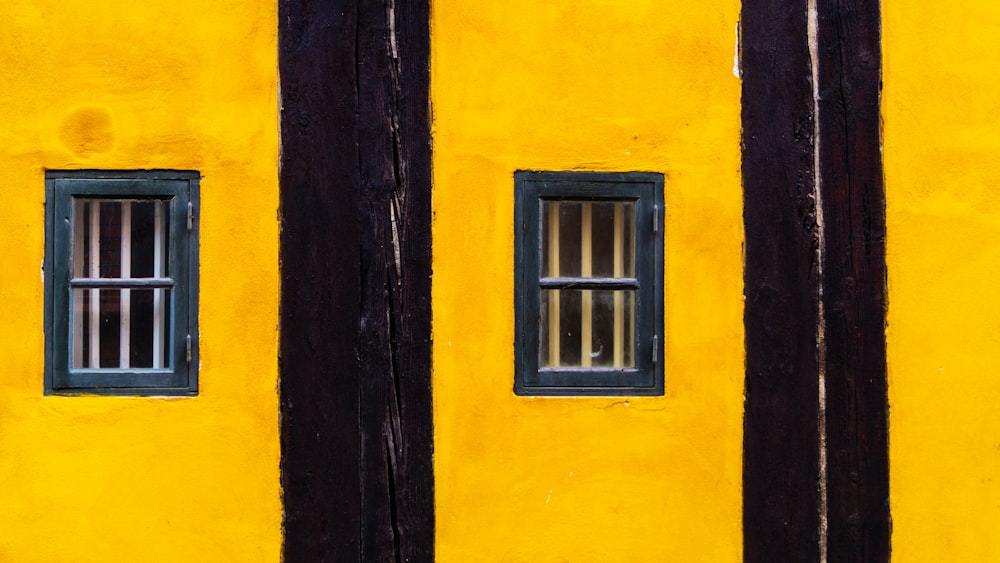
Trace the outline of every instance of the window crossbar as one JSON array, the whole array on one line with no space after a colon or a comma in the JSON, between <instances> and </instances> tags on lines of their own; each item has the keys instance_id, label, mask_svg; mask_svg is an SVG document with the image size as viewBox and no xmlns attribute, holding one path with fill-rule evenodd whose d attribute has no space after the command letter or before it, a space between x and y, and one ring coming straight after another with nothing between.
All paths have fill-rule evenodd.
<instances>
[{"instance_id":1,"label":"window crossbar","mask_svg":"<svg viewBox=\"0 0 1000 563\"><path fill-rule=\"evenodd\" d=\"M168 374L173 370L169 367L153 368L131 367L123 368L70 368L68 372L72 375L88 375L92 374L109 375L121 375L136 374L147 375Z\"/></svg>"},{"instance_id":2,"label":"window crossbar","mask_svg":"<svg viewBox=\"0 0 1000 563\"><path fill-rule=\"evenodd\" d=\"M70 286L74 288L84 289L115 288L113 289L126 288L172 288L176 282L171 278L75 278L70 280Z\"/></svg>"},{"instance_id":3,"label":"window crossbar","mask_svg":"<svg viewBox=\"0 0 1000 563\"><path fill-rule=\"evenodd\" d=\"M606 290L623 289L639 289L639 284L637 278L587 278L565 277L547 277L539 279L539 287L543 289L602 289Z\"/></svg>"}]
</instances>

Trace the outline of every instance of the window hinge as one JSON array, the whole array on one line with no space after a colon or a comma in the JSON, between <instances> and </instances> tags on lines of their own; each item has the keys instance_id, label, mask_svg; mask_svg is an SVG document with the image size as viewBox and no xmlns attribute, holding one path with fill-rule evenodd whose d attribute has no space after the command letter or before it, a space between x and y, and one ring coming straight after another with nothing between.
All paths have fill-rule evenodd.
<instances>
[{"instance_id":1,"label":"window hinge","mask_svg":"<svg viewBox=\"0 0 1000 563\"><path fill-rule=\"evenodd\" d=\"M654 336L652 340L652 363L655 365L658 359L658 336Z\"/></svg>"},{"instance_id":2,"label":"window hinge","mask_svg":"<svg viewBox=\"0 0 1000 563\"><path fill-rule=\"evenodd\" d=\"M187 207L187 229L189 232L193 230L194 217L193 208L193 202L188 202Z\"/></svg>"},{"instance_id":3,"label":"window hinge","mask_svg":"<svg viewBox=\"0 0 1000 563\"><path fill-rule=\"evenodd\" d=\"M653 221L652 223L653 227L653 232L656 233L658 232L658 205L653 205Z\"/></svg>"},{"instance_id":4,"label":"window hinge","mask_svg":"<svg viewBox=\"0 0 1000 563\"><path fill-rule=\"evenodd\" d=\"M186 337L186 360L189 365L192 361L192 341L189 333Z\"/></svg>"}]
</instances>

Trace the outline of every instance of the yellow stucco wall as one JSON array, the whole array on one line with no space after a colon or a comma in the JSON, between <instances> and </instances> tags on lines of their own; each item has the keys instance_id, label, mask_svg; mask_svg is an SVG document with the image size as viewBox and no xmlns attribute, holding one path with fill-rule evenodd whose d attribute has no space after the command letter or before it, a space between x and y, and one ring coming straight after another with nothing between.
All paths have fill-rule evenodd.
<instances>
[{"instance_id":1,"label":"yellow stucco wall","mask_svg":"<svg viewBox=\"0 0 1000 563\"><path fill-rule=\"evenodd\" d=\"M432 95L434 120L433 329L437 543L438 561L582 562L635 561L738 561L741 556L741 465L743 366L739 79L732 74L738 1L685 2L585 0L480 2L432 1ZM665 396L652 398L528 398L513 395L513 240L514 170L654 171L666 174L665 303L666 335Z\"/></svg>"},{"instance_id":2,"label":"yellow stucco wall","mask_svg":"<svg viewBox=\"0 0 1000 563\"><path fill-rule=\"evenodd\" d=\"M0 116L0 194L1 300L4 318L0 331L0 562L165 562L278 561L280 545L277 390L277 308L278 304L276 3L269 0L173 0L169 2L92 0L17 0L0 2ZM43 313L44 173L45 169L194 169L201 172L200 394L196 398L43 397Z\"/></svg>"},{"instance_id":3,"label":"yellow stucco wall","mask_svg":"<svg viewBox=\"0 0 1000 563\"><path fill-rule=\"evenodd\" d=\"M992 0L945 3L923 0L905 3L883 2L884 90L883 98L885 171L887 198L889 308L887 333L890 403L890 482L893 525L893 561L1000 561L1000 334L1000 245L1000 189L1000 84L995 57L1000 51L1000 4Z\"/></svg>"}]
</instances>

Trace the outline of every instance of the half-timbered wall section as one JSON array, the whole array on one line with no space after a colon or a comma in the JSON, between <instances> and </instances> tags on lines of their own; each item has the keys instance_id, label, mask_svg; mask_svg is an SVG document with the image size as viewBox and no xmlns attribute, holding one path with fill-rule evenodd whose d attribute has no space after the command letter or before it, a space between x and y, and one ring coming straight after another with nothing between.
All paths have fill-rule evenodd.
<instances>
[{"instance_id":1,"label":"half-timbered wall section","mask_svg":"<svg viewBox=\"0 0 1000 563\"><path fill-rule=\"evenodd\" d=\"M732 71L739 3L735 0L693 2L573 0L487 2L436 0L432 3L432 94L434 122L433 320L437 558L441 562L492 561L739 561L741 545L740 525L743 364L739 79ZM662 173L664 220L655 236L662 237L664 259L662 348L643 347L645 354L663 353L663 394L642 396L618 390L613 397L538 396L527 389L515 395L515 239L516 171L577 171ZM562 339L583 338L566 321ZM638 218L648 234L655 224L651 214ZM643 304L652 315L655 299Z\"/></svg>"},{"instance_id":2,"label":"half-timbered wall section","mask_svg":"<svg viewBox=\"0 0 1000 563\"><path fill-rule=\"evenodd\" d=\"M278 144L277 5L271 0L173 0L165 2L102 0L13 0L0 2L0 116L0 312L0 561L146 562L157 563L277 562L282 554L278 426ZM65 321L44 327L45 292L63 292L59 314L68 315L69 277L79 288L107 283L99 298L78 300L73 319L87 318L87 328ZM187 363L186 335L155 331L153 324L183 323L173 284L184 284L187 297L198 297L197 311L190 301L191 363ZM46 340L50 359L64 359L66 379L45 393ZM51 267L41 272L46 245L75 236L73 247L49 255ZM88 255L88 273L51 260ZM145 247L148 254L123 271L115 255L139 257ZM125 288L129 277L148 277L151 289ZM187 196L192 195L192 230L187 234ZM192 276L177 270L181 251ZM142 321L142 291L147 293L147 321ZM68 231L86 223L87 238ZM167 242L175 234L189 243L187 247ZM84 365L84 335L91 358ZM46 197L46 177L54 188Z\"/></svg>"},{"instance_id":3,"label":"half-timbered wall section","mask_svg":"<svg viewBox=\"0 0 1000 563\"><path fill-rule=\"evenodd\" d=\"M1000 5L994 0L890 2L871 0L171 0L7 0L0 3L0 202L0 561L347 563L634 561L860 562L1000 561L1000 321L1000 198L995 186L1000 175Z\"/></svg>"}]
</instances>

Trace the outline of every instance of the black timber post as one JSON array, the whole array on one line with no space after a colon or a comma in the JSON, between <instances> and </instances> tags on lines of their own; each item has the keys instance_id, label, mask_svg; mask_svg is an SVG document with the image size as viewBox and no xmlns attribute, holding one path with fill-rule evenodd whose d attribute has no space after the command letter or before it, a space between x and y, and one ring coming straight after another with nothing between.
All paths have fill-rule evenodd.
<instances>
[{"instance_id":1,"label":"black timber post","mask_svg":"<svg viewBox=\"0 0 1000 563\"><path fill-rule=\"evenodd\" d=\"M741 18L741 39L745 261L745 313L746 366L744 431L744 559L747 563L780 561L817 562L819 553L818 442L817 412L819 371L817 341L819 275L817 266L816 207L814 200L813 103L806 0L744 0Z\"/></svg>"},{"instance_id":2,"label":"black timber post","mask_svg":"<svg viewBox=\"0 0 1000 563\"><path fill-rule=\"evenodd\" d=\"M807 0L744 0L741 21L741 64L743 79L743 167L746 256L745 268L746 390L744 437L744 560L749 561L888 561L889 555L887 396L885 348L885 230L879 116L881 57L878 1L815 0L814 47L811 51Z\"/></svg>"},{"instance_id":3,"label":"black timber post","mask_svg":"<svg viewBox=\"0 0 1000 563\"><path fill-rule=\"evenodd\" d=\"M281 235L280 392L285 561L432 561L434 549L432 430L430 375L430 223L429 2L279 0L279 65L281 80Z\"/></svg>"},{"instance_id":4,"label":"black timber post","mask_svg":"<svg viewBox=\"0 0 1000 563\"><path fill-rule=\"evenodd\" d=\"M822 182L822 204L824 223L823 297L825 317L826 440L828 455L828 560L840 562L888 562L890 534L887 419L888 411L885 327L886 291L885 236L885 197L881 149L880 98L881 85L880 4L878 0L822 0L818 2L817 34L818 60L819 171Z\"/></svg>"}]
</instances>

